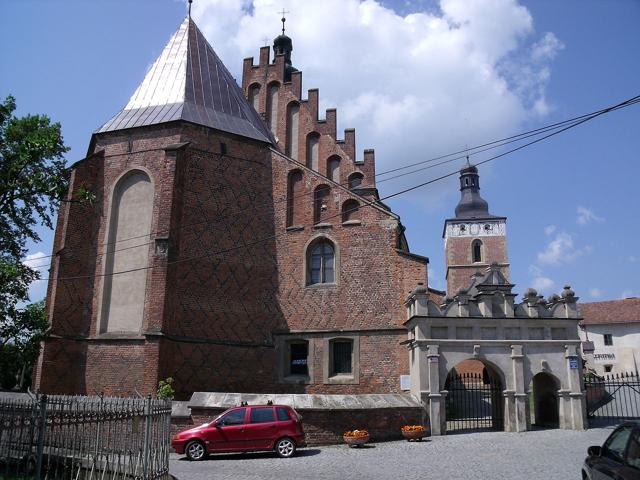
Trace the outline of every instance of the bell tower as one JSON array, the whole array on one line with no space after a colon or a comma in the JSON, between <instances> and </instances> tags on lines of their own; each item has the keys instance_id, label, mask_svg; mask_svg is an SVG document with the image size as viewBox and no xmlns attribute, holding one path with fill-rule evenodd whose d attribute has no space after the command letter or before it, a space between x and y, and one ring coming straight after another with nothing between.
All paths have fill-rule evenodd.
<instances>
[{"instance_id":1,"label":"bell tower","mask_svg":"<svg viewBox=\"0 0 640 480\"><path fill-rule=\"evenodd\" d=\"M460 288L468 288L471 282L471 276L496 261L505 278L509 279L509 264L507 251L506 230L506 217L495 216L489 213L488 204L480 195L480 190L478 169L469 163L467 158L467 162L460 171L460 186L461 198L455 209L455 217L445 220L444 230L447 294L453 297Z\"/></svg>"}]
</instances>

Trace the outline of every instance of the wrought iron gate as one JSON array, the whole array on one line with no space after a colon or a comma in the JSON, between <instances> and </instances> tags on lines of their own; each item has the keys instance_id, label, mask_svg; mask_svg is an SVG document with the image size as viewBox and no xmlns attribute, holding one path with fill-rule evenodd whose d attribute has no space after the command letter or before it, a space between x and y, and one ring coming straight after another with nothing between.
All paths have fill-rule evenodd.
<instances>
[{"instance_id":1,"label":"wrought iron gate","mask_svg":"<svg viewBox=\"0 0 640 480\"><path fill-rule=\"evenodd\" d=\"M503 430L503 406L504 402L501 383L496 379L473 373L456 374L450 373L447 378L445 388L448 392L446 399L446 409L447 431L488 429L497 430Z\"/></svg>"},{"instance_id":2,"label":"wrought iron gate","mask_svg":"<svg viewBox=\"0 0 640 480\"><path fill-rule=\"evenodd\" d=\"M623 420L640 418L640 377L636 374L625 373L600 377L590 375L585 377L585 386L587 401L587 415L591 426L598 426L618 423Z\"/></svg>"}]
</instances>

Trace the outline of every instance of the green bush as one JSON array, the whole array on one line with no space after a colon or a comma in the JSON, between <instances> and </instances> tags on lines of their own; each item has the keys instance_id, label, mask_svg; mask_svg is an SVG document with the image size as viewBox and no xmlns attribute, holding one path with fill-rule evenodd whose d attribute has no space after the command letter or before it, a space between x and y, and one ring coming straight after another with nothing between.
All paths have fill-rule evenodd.
<instances>
[{"instance_id":1,"label":"green bush","mask_svg":"<svg viewBox=\"0 0 640 480\"><path fill-rule=\"evenodd\" d=\"M164 380L160 380L157 391L157 398L164 400L172 400L175 396L175 391L172 385L174 380L170 376Z\"/></svg>"}]
</instances>

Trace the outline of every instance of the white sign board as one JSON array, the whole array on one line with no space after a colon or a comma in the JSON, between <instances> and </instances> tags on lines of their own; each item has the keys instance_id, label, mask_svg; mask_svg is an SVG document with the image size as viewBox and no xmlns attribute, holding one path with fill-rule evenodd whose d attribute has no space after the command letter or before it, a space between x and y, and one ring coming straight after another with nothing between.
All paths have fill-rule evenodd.
<instances>
[{"instance_id":1,"label":"white sign board","mask_svg":"<svg viewBox=\"0 0 640 480\"><path fill-rule=\"evenodd\" d=\"M400 389L403 390L410 390L411 386L411 379L410 375L401 375L400 378Z\"/></svg>"},{"instance_id":2,"label":"white sign board","mask_svg":"<svg viewBox=\"0 0 640 480\"><path fill-rule=\"evenodd\" d=\"M614 352L594 352L593 359L595 364L603 364L612 365L617 363L617 359Z\"/></svg>"}]
</instances>

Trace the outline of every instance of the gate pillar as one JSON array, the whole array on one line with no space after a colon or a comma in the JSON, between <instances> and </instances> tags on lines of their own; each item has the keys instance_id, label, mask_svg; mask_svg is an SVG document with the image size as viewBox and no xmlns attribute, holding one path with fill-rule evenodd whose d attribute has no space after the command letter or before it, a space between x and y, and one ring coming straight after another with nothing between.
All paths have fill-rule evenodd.
<instances>
[{"instance_id":1,"label":"gate pillar","mask_svg":"<svg viewBox=\"0 0 640 480\"><path fill-rule=\"evenodd\" d=\"M446 431L446 424L445 405L446 391L440 392L440 385L439 358L439 345L429 345L427 348L427 366L429 382L429 392L426 400L427 402L431 433L432 436L443 435Z\"/></svg>"},{"instance_id":2,"label":"gate pillar","mask_svg":"<svg viewBox=\"0 0 640 480\"><path fill-rule=\"evenodd\" d=\"M581 360L576 345L565 345L565 357L567 373L567 389L563 389L559 391L559 425L561 429L585 430L586 426L586 406L585 395L582 388L582 378L581 374L582 370Z\"/></svg>"},{"instance_id":3,"label":"gate pillar","mask_svg":"<svg viewBox=\"0 0 640 480\"><path fill-rule=\"evenodd\" d=\"M523 363L524 359L523 349L523 345L511 345L512 373L513 385L506 385L505 393L504 423L505 431L514 432L522 432L527 430L527 419L526 410L527 394L525 393L524 376L524 367Z\"/></svg>"}]
</instances>

